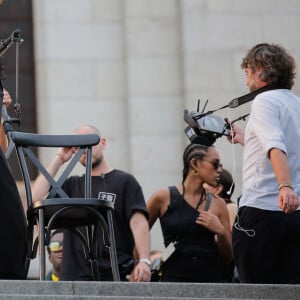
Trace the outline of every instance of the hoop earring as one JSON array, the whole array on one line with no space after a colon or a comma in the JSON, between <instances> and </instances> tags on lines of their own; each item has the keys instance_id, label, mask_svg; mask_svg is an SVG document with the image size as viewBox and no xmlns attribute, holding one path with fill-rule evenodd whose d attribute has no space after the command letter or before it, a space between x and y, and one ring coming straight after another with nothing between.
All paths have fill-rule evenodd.
<instances>
[{"instance_id":1,"label":"hoop earring","mask_svg":"<svg viewBox=\"0 0 300 300\"><path fill-rule=\"evenodd\" d=\"M193 169L192 173L195 177L196 176L199 174L199 171L196 169Z\"/></svg>"}]
</instances>

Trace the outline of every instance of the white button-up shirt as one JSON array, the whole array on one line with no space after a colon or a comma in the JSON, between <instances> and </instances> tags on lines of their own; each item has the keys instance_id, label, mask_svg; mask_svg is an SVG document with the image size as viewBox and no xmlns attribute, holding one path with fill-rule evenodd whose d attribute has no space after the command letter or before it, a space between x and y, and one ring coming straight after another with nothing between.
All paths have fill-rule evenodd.
<instances>
[{"instance_id":1,"label":"white button-up shirt","mask_svg":"<svg viewBox=\"0 0 300 300\"><path fill-rule=\"evenodd\" d=\"M267 210L276 211L280 210L278 206L278 185L269 157L269 151L273 148L278 148L287 154L292 181L295 191L300 197L300 99L289 90L285 89L278 89L261 93L253 100L250 116L245 131L245 136L243 158L243 191L239 206L249 206Z\"/></svg>"}]
</instances>

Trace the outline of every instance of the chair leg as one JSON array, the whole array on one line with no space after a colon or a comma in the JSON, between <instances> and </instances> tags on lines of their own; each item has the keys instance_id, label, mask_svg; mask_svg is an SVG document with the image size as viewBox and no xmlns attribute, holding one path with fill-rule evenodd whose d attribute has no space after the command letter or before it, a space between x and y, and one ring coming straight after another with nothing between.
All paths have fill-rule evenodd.
<instances>
[{"instance_id":1,"label":"chair leg","mask_svg":"<svg viewBox=\"0 0 300 300\"><path fill-rule=\"evenodd\" d=\"M93 258L92 260L91 258L90 264L91 262L91 267L94 281L100 281L100 276L98 263L97 259Z\"/></svg>"},{"instance_id":2,"label":"chair leg","mask_svg":"<svg viewBox=\"0 0 300 300\"><path fill-rule=\"evenodd\" d=\"M112 271L114 281L120 281L119 269L118 268L117 254L115 240L113 225L112 213L111 210L107 210L107 216L109 232L110 242L110 255L111 259Z\"/></svg>"},{"instance_id":3,"label":"chair leg","mask_svg":"<svg viewBox=\"0 0 300 300\"><path fill-rule=\"evenodd\" d=\"M97 258L97 241L95 237L96 236L97 236L98 229L98 225L94 225L96 226L87 226L86 230L87 232L87 241L89 252L89 258L91 266L92 273L93 275L93 279L96 281L100 281L100 276L98 263Z\"/></svg>"},{"instance_id":4,"label":"chair leg","mask_svg":"<svg viewBox=\"0 0 300 300\"><path fill-rule=\"evenodd\" d=\"M34 232L34 227L31 222L31 220L28 220L27 233L27 250L25 264L25 273L27 278L31 261L35 256L36 252L34 252L34 244L33 240Z\"/></svg>"},{"instance_id":5,"label":"chair leg","mask_svg":"<svg viewBox=\"0 0 300 300\"><path fill-rule=\"evenodd\" d=\"M44 220L44 213L42 209L40 209L39 212L39 234L38 232L39 240L39 253L40 259L39 270L40 280L45 280L45 263L46 265L45 256L45 230L44 225L45 227Z\"/></svg>"}]
</instances>

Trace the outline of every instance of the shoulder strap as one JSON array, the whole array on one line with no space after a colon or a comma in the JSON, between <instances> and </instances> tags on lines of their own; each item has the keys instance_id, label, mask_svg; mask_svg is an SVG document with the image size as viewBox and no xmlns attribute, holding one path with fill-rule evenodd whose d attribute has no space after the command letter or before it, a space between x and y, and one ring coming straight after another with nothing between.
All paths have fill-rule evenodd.
<instances>
[{"instance_id":1,"label":"shoulder strap","mask_svg":"<svg viewBox=\"0 0 300 300\"><path fill-rule=\"evenodd\" d=\"M270 86L267 85L267 86L261 88L249 93L234 99L230 101L228 105L226 105L230 108L235 108L248 102L251 101L259 94L266 91L276 89L287 89L287 87L283 87L279 86L278 87Z\"/></svg>"},{"instance_id":2,"label":"shoulder strap","mask_svg":"<svg viewBox=\"0 0 300 300\"><path fill-rule=\"evenodd\" d=\"M168 187L171 193L172 192L173 192L177 189L176 186L170 186Z\"/></svg>"},{"instance_id":3,"label":"shoulder strap","mask_svg":"<svg viewBox=\"0 0 300 300\"><path fill-rule=\"evenodd\" d=\"M169 187L170 197L170 205L168 206L172 207L176 204L177 200L176 193L178 191L176 186L169 186L168 189Z\"/></svg>"},{"instance_id":4,"label":"shoulder strap","mask_svg":"<svg viewBox=\"0 0 300 300\"><path fill-rule=\"evenodd\" d=\"M212 199L212 195L209 191L207 194L207 201L205 207L205 209L203 210L208 211L209 208L211 204Z\"/></svg>"}]
</instances>

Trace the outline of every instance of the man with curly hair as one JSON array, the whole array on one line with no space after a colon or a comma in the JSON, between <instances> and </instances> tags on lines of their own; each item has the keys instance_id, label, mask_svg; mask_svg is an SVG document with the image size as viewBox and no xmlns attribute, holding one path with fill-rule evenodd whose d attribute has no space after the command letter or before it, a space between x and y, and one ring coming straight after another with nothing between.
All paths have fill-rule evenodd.
<instances>
[{"instance_id":1,"label":"man with curly hair","mask_svg":"<svg viewBox=\"0 0 300 300\"><path fill-rule=\"evenodd\" d=\"M300 217L299 206L300 184L300 154L299 150L300 140L300 99L291 92L295 76L295 60L281 45L263 43L255 46L247 53L241 65L246 74L246 81L250 91L256 91L261 88L266 87L271 88L257 95L252 104L250 116L244 132L238 125L233 123L230 142L244 144L243 161L243 187L242 196L239 203L239 212L233 231L233 247L236 264L241 282L258 283L300 283Z\"/></svg>"}]
</instances>

